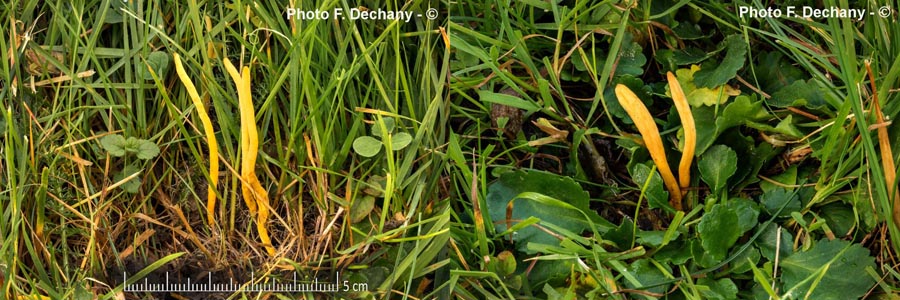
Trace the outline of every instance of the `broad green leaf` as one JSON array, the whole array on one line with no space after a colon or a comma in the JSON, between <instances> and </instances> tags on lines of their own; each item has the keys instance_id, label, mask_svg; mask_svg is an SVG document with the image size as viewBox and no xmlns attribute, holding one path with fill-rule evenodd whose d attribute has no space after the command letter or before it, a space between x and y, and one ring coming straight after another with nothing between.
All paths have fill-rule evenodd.
<instances>
[{"instance_id":1,"label":"broad green leaf","mask_svg":"<svg viewBox=\"0 0 900 300\"><path fill-rule=\"evenodd\" d=\"M478 92L481 101L484 102L501 104L525 110L528 114L536 111L540 109L541 107L535 103L515 96L509 95L502 93L496 93L489 91L483 90Z\"/></svg>"},{"instance_id":2,"label":"broad green leaf","mask_svg":"<svg viewBox=\"0 0 900 300\"><path fill-rule=\"evenodd\" d=\"M628 249L635 237L634 234L635 233L634 222L629 218L623 218L622 223L618 226L610 230L603 235L603 239L615 243L619 249Z\"/></svg>"},{"instance_id":3,"label":"broad green leaf","mask_svg":"<svg viewBox=\"0 0 900 300\"><path fill-rule=\"evenodd\" d=\"M695 152L695 156L698 157L704 153L708 147L712 145L715 140L718 136L719 132L716 127L716 114L715 107L708 106L692 107L692 114L694 118L696 131L697 131L697 142Z\"/></svg>"},{"instance_id":4,"label":"broad green leaf","mask_svg":"<svg viewBox=\"0 0 900 300\"><path fill-rule=\"evenodd\" d=\"M113 24L122 23L124 20L124 16L121 9L126 9L130 11L136 11L137 9L136 1L110 1L111 7L107 12L103 23Z\"/></svg>"},{"instance_id":5,"label":"broad green leaf","mask_svg":"<svg viewBox=\"0 0 900 300\"><path fill-rule=\"evenodd\" d=\"M693 260L696 265L704 268L708 268L714 266L722 260L712 256L711 253L703 248L700 239L695 239L688 245L691 249L692 256Z\"/></svg>"},{"instance_id":6,"label":"broad green leaf","mask_svg":"<svg viewBox=\"0 0 900 300\"><path fill-rule=\"evenodd\" d=\"M532 286L548 282L554 285L561 284L568 276L575 263L574 260L542 260L536 262L530 273L528 275L528 281ZM519 272L524 273L525 264L519 264Z\"/></svg>"},{"instance_id":7,"label":"broad green leaf","mask_svg":"<svg viewBox=\"0 0 900 300\"><path fill-rule=\"evenodd\" d=\"M818 214L825 219L828 225L836 236L841 237L849 234L856 224L856 216L853 209L842 203L832 203L822 207Z\"/></svg>"},{"instance_id":8,"label":"broad green leaf","mask_svg":"<svg viewBox=\"0 0 900 300\"><path fill-rule=\"evenodd\" d=\"M400 132L391 136L391 140L392 150L395 151L401 150L408 146L412 140L412 136L408 133L404 132Z\"/></svg>"},{"instance_id":9,"label":"broad green leaf","mask_svg":"<svg viewBox=\"0 0 900 300\"><path fill-rule=\"evenodd\" d=\"M116 134L104 136L100 141L101 147L108 151L110 155L118 157L124 156L128 153L134 153L140 159L149 159L155 157L159 154L159 147L155 144L149 141L132 137L127 138L127 139L120 135Z\"/></svg>"},{"instance_id":10,"label":"broad green leaf","mask_svg":"<svg viewBox=\"0 0 900 300\"><path fill-rule=\"evenodd\" d=\"M664 247L653 255L654 259L660 262L671 262L672 264L679 265L683 264L692 257L691 248L691 242L687 240L674 240L665 247Z\"/></svg>"},{"instance_id":11,"label":"broad green leaf","mask_svg":"<svg viewBox=\"0 0 900 300\"><path fill-rule=\"evenodd\" d=\"M759 261L761 257L760 252L756 247L749 247L748 249L742 252L736 256L731 267L730 271L735 274L745 273L751 270L751 266L755 266Z\"/></svg>"},{"instance_id":12,"label":"broad green leaf","mask_svg":"<svg viewBox=\"0 0 900 300\"><path fill-rule=\"evenodd\" d=\"M153 76L150 69L160 78L168 72L170 61L170 56L166 52L158 51L154 51L148 55L146 59L146 63L138 68L141 77L145 80L153 80Z\"/></svg>"},{"instance_id":13,"label":"broad green leaf","mask_svg":"<svg viewBox=\"0 0 900 300\"><path fill-rule=\"evenodd\" d=\"M623 41L615 71L616 76L624 75L639 76L644 72L643 64L646 64L647 60L642 51L642 47L637 43L632 41L632 37L629 33ZM598 68L597 71L602 70L602 68Z\"/></svg>"},{"instance_id":14,"label":"broad green leaf","mask_svg":"<svg viewBox=\"0 0 900 300\"><path fill-rule=\"evenodd\" d=\"M737 294L738 290L736 285L728 278L724 278L717 280L711 279L708 277L698 279L697 284L699 285L706 286L710 289L699 289L704 299L720 299L724 300L729 299L737 299Z\"/></svg>"},{"instance_id":15,"label":"broad green leaf","mask_svg":"<svg viewBox=\"0 0 900 300\"><path fill-rule=\"evenodd\" d=\"M692 109L693 114L697 131L697 146L695 155L699 157L713 144L720 134L733 127L755 121L767 120L770 116L766 109L762 107L762 101L752 101L750 97L743 95L735 98L734 101L726 105L724 109L717 114L714 107L706 106L696 107Z\"/></svg>"},{"instance_id":16,"label":"broad green leaf","mask_svg":"<svg viewBox=\"0 0 900 300\"><path fill-rule=\"evenodd\" d=\"M127 192L132 194L138 192L141 185L140 175L127 181L123 184L118 186ZM132 165L126 165L123 170L119 172L115 175L113 179L113 183L116 183L140 171L140 169Z\"/></svg>"},{"instance_id":17,"label":"broad green leaf","mask_svg":"<svg viewBox=\"0 0 900 300\"><path fill-rule=\"evenodd\" d=\"M370 213L374 209L375 197L368 195L364 196L356 199L353 203L350 209L350 217L352 223L357 223L365 219Z\"/></svg>"},{"instance_id":18,"label":"broad green leaf","mask_svg":"<svg viewBox=\"0 0 900 300\"><path fill-rule=\"evenodd\" d=\"M139 151L140 145L140 141L138 138L134 137L128 137L125 141L123 147L127 153L136 153Z\"/></svg>"},{"instance_id":19,"label":"broad green leaf","mask_svg":"<svg viewBox=\"0 0 900 300\"><path fill-rule=\"evenodd\" d=\"M516 171L505 173L496 181L489 186L486 202L490 217L497 231L501 232L506 230L506 215L508 203L523 193L529 192L541 194L570 205L576 209L547 202L541 202L528 199L517 199L513 204L511 220L524 220L530 217L537 217L543 223L550 223L569 231L578 234L589 228L586 220L579 210L596 215L588 206L589 196L572 178L537 171ZM551 245L559 245L559 240L551 235L533 226L529 226L514 233L513 238L519 250L530 254L535 252L526 247L529 242ZM519 221L510 221L514 225Z\"/></svg>"},{"instance_id":20,"label":"broad green leaf","mask_svg":"<svg viewBox=\"0 0 900 300\"><path fill-rule=\"evenodd\" d=\"M756 239L755 244L759 249L761 255L770 261L774 261L776 250L778 250L779 256L782 259L790 255L793 251L792 247L793 235L786 229L772 223L770 223L764 230L762 234ZM778 231L781 230L780 247L778 241Z\"/></svg>"},{"instance_id":21,"label":"broad green leaf","mask_svg":"<svg viewBox=\"0 0 900 300\"><path fill-rule=\"evenodd\" d=\"M761 131L768 132L772 135L778 137L782 140L795 140L801 138L804 134L797 129L793 124L792 119L793 115L789 115L783 119L774 127L770 125L762 123L752 122L747 122L747 126Z\"/></svg>"},{"instance_id":22,"label":"broad green leaf","mask_svg":"<svg viewBox=\"0 0 900 300\"><path fill-rule=\"evenodd\" d=\"M470 67L478 65L480 61L479 61L478 57L463 51L453 51L453 58L450 62L452 70L461 70Z\"/></svg>"},{"instance_id":23,"label":"broad green leaf","mask_svg":"<svg viewBox=\"0 0 900 300\"><path fill-rule=\"evenodd\" d=\"M793 186L797 184L797 172L798 168L797 165L793 165L782 172L782 173L768 177L777 183L766 181L760 182L760 188L766 193L773 190L778 189L784 189L788 191L792 191L794 190ZM789 186L786 189L785 186Z\"/></svg>"},{"instance_id":24,"label":"broad green leaf","mask_svg":"<svg viewBox=\"0 0 900 300\"><path fill-rule=\"evenodd\" d=\"M575 285L564 286L560 286L555 288L549 284L545 284L542 290L547 296L547 300L559 300L576 299L577 295L575 289Z\"/></svg>"},{"instance_id":25,"label":"broad green leaf","mask_svg":"<svg viewBox=\"0 0 900 300\"><path fill-rule=\"evenodd\" d=\"M636 286L630 282L626 281L624 284L630 288L639 288L645 286L655 285L669 280L668 279L665 274L652 263L650 258L635 260L627 269L629 273L630 273L640 282L641 286ZM671 285L669 284L663 284L645 290L645 291L654 293L665 294ZM672 270L668 269L666 271L671 275Z\"/></svg>"},{"instance_id":26,"label":"broad green leaf","mask_svg":"<svg viewBox=\"0 0 900 300\"><path fill-rule=\"evenodd\" d=\"M735 101L727 105L722 112L720 117L716 121L717 131L720 133L732 127L744 124L751 121L760 121L768 119L770 115L762 105L762 101L752 101L749 96L737 96Z\"/></svg>"},{"instance_id":27,"label":"broad green leaf","mask_svg":"<svg viewBox=\"0 0 900 300\"><path fill-rule=\"evenodd\" d=\"M673 51L673 60L675 64L680 65L688 65L697 63L702 61L708 58L710 54L701 50L697 48L691 47L686 48Z\"/></svg>"},{"instance_id":28,"label":"broad green leaf","mask_svg":"<svg viewBox=\"0 0 900 300\"><path fill-rule=\"evenodd\" d=\"M677 26L673 27L673 31L678 38L684 40L693 40L704 39L709 38L714 30L710 31L710 33L704 33L703 31L697 23L687 22L678 22ZM695 10L691 10L692 13L696 12Z\"/></svg>"},{"instance_id":29,"label":"broad green leaf","mask_svg":"<svg viewBox=\"0 0 900 300\"><path fill-rule=\"evenodd\" d=\"M647 247L657 248L661 246L663 241L665 237L665 231L656 230L648 231L639 230L636 235L638 242L642 245L649 246ZM676 239L680 234L676 230L673 239Z\"/></svg>"},{"instance_id":30,"label":"broad green leaf","mask_svg":"<svg viewBox=\"0 0 900 300\"><path fill-rule=\"evenodd\" d=\"M83 284L75 284L74 295L73 299L76 300L90 300L94 299L93 293L87 290ZM41 299L41 297L28 297L25 299Z\"/></svg>"},{"instance_id":31,"label":"broad green leaf","mask_svg":"<svg viewBox=\"0 0 900 300\"><path fill-rule=\"evenodd\" d=\"M809 292L809 299L831 300L846 299L858 299L866 293L875 283L871 276L866 272L866 268L875 268L874 259L869 254L869 250L858 244L853 244L843 240L835 240L831 241L822 239L807 251L793 254L781 261L782 277L785 289L800 298L805 298ZM817 283L813 290L812 283ZM816 279L822 274L821 280Z\"/></svg>"},{"instance_id":32,"label":"broad green leaf","mask_svg":"<svg viewBox=\"0 0 900 300\"><path fill-rule=\"evenodd\" d=\"M754 67L756 77L759 81L759 88L763 91L772 94L777 92L794 81L808 77L808 75L792 64L792 62L784 58L784 55L778 51L771 51L757 55L757 62Z\"/></svg>"},{"instance_id":33,"label":"broad green leaf","mask_svg":"<svg viewBox=\"0 0 900 300\"><path fill-rule=\"evenodd\" d=\"M737 157L734 151L724 145L717 145L712 147L701 156L698 163L698 168L700 172L701 179L709 185L713 193L716 194L723 188L725 188L728 178L733 175L737 167Z\"/></svg>"},{"instance_id":34,"label":"broad green leaf","mask_svg":"<svg viewBox=\"0 0 900 300\"><path fill-rule=\"evenodd\" d=\"M385 117L381 119L383 120L384 126L388 133L394 132L395 125L395 121L393 117ZM374 137L382 138L383 136L381 125L377 122L372 125L371 132Z\"/></svg>"},{"instance_id":35,"label":"broad green leaf","mask_svg":"<svg viewBox=\"0 0 900 300\"><path fill-rule=\"evenodd\" d=\"M645 106L649 107L653 105L652 94L649 86L646 86L641 79L628 75L624 75L615 77L611 85L622 84L626 86L634 92L643 103ZM621 105L613 89L606 89L604 95L607 104L607 108L612 115L617 117L627 124L633 124L633 122Z\"/></svg>"},{"instance_id":36,"label":"broad green leaf","mask_svg":"<svg viewBox=\"0 0 900 300\"><path fill-rule=\"evenodd\" d=\"M737 71L741 69L746 59L746 55L748 48L741 35L736 34L726 37L724 42L727 52L720 64L714 68L705 68L695 75L695 84L699 87L711 88L718 87L726 83L737 75Z\"/></svg>"},{"instance_id":37,"label":"broad green leaf","mask_svg":"<svg viewBox=\"0 0 900 300\"><path fill-rule=\"evenodd\" d=\"M664 188L662 179L658 172L654 171L651 176L650 171L652 169L644 164L635 164L631 169L631 176L638 189L643 189L646 183L647 188L644 192L644 195L650 208L660 208L674 213L674 210L668 202L668 193Z\"/></svg>"},{"instance_id":38,"label":"broad green leaf","mask_svg":"<svg viewBox=\"0 0 900 300\"><path fill-rule=\"evenodd\" d=\"M353 144L353 148L356 153L362 156L367 157L373 157L381 151L382 145L381 141L369 136L360 136L354 140Z\"/></svg>"},{"instance_id":39,"label":"broad green leaf","mask_svg":"<svg viewBox=\"0 0 900 300\"><path fill-rule=\"evenodd\" d=\"M762 142L753 147L749 155L747 156L756 158L749 162L749 170L748 174L745 178L737 187L739 189L745 186L761 181L758 176L759 173L763 166L767 165L769 161L781 152L781 150L768 143Z\"/></svg>"},{"instance_id":40,"label":"broad green leaf","mask_svg":"<svg viewBox=\"0 0 900 300\"><path fill-rule=\"evenodd\" d=\"M741 234L739 227L740 224L737 212L723 204L720 203L713 206L713 208L703 216L698 226L698 231L700 235L702 248L710 255L712 259L719 261L723 260L728 252L729 248L733 246Z\"/></svg>"},{"instance_id":41,"label":"broad green leaf","mask_svg":"<svg viewBox=\"0 0 900 300\"><path fill-rule=\"evenodd\" d=\"M855 211L858 218L859 229L865 232L869 232L877 226L880 221L875 210L869 209L859 209ZM865 205L871 205L870 199L868 197L868 192L861 189L855 189L850 193L835 195L836 197L841 199L851 207L865 207Z\"/></svg>"},{"instance_id":42,"label":"broad green leaf","mask_svg":"<svg viewBox=\"0 0 900 300\"><path fill-rule=\"evenodd\" d=\"M810 109L819 109L825 106L827 103L822 92L822 87L813 80L815 79L809 79L808 81L798 80L772 94L771 98L767 100L767 104L777 107L803 106Z\"/></svg>"},{"instance_id":43,"label":"broad green leaf","mask_svg":"<svg viewBox=\"0 0 900 300\"><path fill-rule=\"evenodd\" d=\"M676 66L690 65L698 63L708 58L710 54L705 51L692 47L688 47L684 49L676 49L674 50L664 49L656 51L656 55L653 57L659 62L668 65L670 69L675 69Z\"/></svg>"},{"instance_id":44,"label":"broad green leaf","mask_svg":"<svg viewBox=\"0 0 900 300\"><path fill-rule=\"evenodd\" d=\"M510 275L514 273L517 267L517 262L515 257L513 253L507 250L508 251L503 251L499 254L498 254L496 258L499 264L498 264L500 275L505 276Z\"/></svg>"},{"instance_id":45,"label":"broad green leaf","mask_svg":"<svg viewBox=\"0 0 900 300\"><path fill-rule=\"evenodd\" d=\"M126 155L125 145L127 140L122 136L118 134L104 136L100 141L101 147L107 151L111 155L116 157L120 157Z\"/></svg>"},{"instance_id":46,"label":"broad green leaf","mask_svg":"<svg viewBox=\"0 0 900 300\"><path fill-rule=\"evenodd\" d=\"M730 96L736 96L740 95L740 90L735 89L727 85L724 85L712 88L698 87L695 83L695 74L700 71L700 67L696 65L692 65L690 69L678 69L675 73L677 78L690 105L694 108L704 106L714 106L718 104L722 104L726 102ZM666 93L669 93L668 88Z\"/></svg>"},{"instance_id":47,"label":"broad green leaf","mask_svg":"<svg viewBox=\"0 0 900 300\"><path fill-rule=\"evenodd\" d=\"M798 199L796 194L791 193L780 187L776 187L766 192L760 196L760 202L769 215L771 215L778 211L778 209L785 205L785 207L777 217L785 217L790 216L791 213L800 211L801 207L801 203ZM786 205L785 202L789 202Z\"/></svg>"},{"instance_id":48,"label":"broad green leaf","mask_svg":"<svg viewBox=\"0 0 900 300\"><path fill-rule=\"evenodd\" d=\"M119 10L116 9L112 10L108 10L104 20L104 23L109 24L113 24L122 23L124 19L122 14Z\"/></svg>"},{"instance_id":49,"label":"broad green leaf","mask_svg":"<svg viewBox=\"0 0 900 300\"><path fill-rule=\"evenodd\" d=\"M754 157L755 141L752 137L745 136L738 130L727 130L717 139L717 143L725 145L735 151L737 157ZM754 167L754 163L742 163L737 164L736 172L728 179L727 186L733 189L750 175ZM753 173L752 177L758 180L756 177L756 173ZM758 159L766 159L763 155Z\"/></svg>"},{"instance_id":50,"label":"broad green leaf","mask_svg":"<svg viewBox=\"0 0 900 300\"><path fill-rule=\"evenodd\" d=\"M378 175L372 175L366 180L366 184L363 192L369 195L376 197L383 197L385 186L386 188L386 178L382 176Z\"/></svg>"},{"instance_id":51,"label":"broad green leaf","mask_svg":"<svg viewBox=\"0 0 900 300\"><path fill-rule=\"evenodd\" d=\"M148 140L138 139L137 142L136 154L137 158L144 160L152 159L158 155L160 151L159 147L156 144L149 141Z\"/></svg>"},{"instance_id":52,"label":"broad green leaf","mask_svg":"<svg viewBox=\"0 0 900 300\"><path fill-rule=\"evenodd\" d=\"M738 216L738 226L740 234L744 233L755 227L758 224L759 208L756 203L748 199L740 198L733 198L723 204L730 210L735 211Z\"/></svg>"}]
</instances>

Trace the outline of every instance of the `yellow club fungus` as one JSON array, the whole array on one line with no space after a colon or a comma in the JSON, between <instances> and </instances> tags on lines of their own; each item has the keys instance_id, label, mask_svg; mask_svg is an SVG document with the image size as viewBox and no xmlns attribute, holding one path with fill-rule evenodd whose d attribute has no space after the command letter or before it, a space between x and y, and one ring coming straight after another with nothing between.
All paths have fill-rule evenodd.
<instances>
[{"instance_id":1,"label":"yellow club fungus","mask_svg":"<svg viewBox=\"0 0 900 300\"><path fill-rule=\"evenodd\" d=\"M681 160L679 166L679 181L682 192L682 196L690 184L690 170L696 146L696 130L693 117L686 97L675 75L671 72L667 72L667 77L672 97L677 111L678 111L682 125L684 134L684 142Z\"/></svg>"},{"instance_id":2,"label":"yellow club fungus","mask_svg":"<svg viewBox=\"0 0 900 300\"><path fill-rule=\"evenodd\" d=\"M234 81L238 93L241 129L241 150L242 156L241 163L242 195L251 213L257 216L257 229L261 240L269 255L275 256L275 251L268 234L266 225L269 214L269 205L267 192L261 185L255 173L255 168L259 145L258 133L255 122L255 114L250 93L251 81L249 67L244 66L239 74L237 69L226 57L223 61L226 69Z\"/></svg>"},{"instance_id":3,"label":"yellow club fungus","mask_svg":"<svg viewBox=\"0 0 900 300\"><path fill-rule=\"evenodd\" d=\"M179 54L174 53L174 60L177 74L185 87L195 107L203 125L209 149L209 180L207 198L207 216L208 224L212 227L215 222L216 188L218 181L219 168L217 143L211 121L209 117L206 109L194 85L188 76L182 64Z\"/></svg>"},{"instance_id":4,"label":"yellow club fungus","mask_svg":"<svg viewBox=\"0 0 900 300\"><path fill-rule=\"evenodd\" d=\"M660 134L652 116L638 97L629 88L619 83L614 90L621 105L626 111L633 121L639 132L642 136L645 146L647 147L652 159L656 165L670 194L670 203L674 209L681 211L681 201L682 195L678 184L668 164Z\"/></svg>"}]
</instances>

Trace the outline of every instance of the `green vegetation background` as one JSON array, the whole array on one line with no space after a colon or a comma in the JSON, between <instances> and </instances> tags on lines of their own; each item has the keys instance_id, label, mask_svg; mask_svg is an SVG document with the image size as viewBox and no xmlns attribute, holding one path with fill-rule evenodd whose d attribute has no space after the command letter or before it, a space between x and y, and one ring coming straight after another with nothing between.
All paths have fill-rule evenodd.
<instances>
[{"instance_id":1,"label":"green vegetation background","mask_svg":"<svg viewBox=\"0 0 900 300\"><path fill-rule=\"evenodd\" d=\"M0 4L0 97L4 103L0 121L0 299L290 298L288 293L181 294L123 292L121 278L161 280L165 271L179 278L219 278L287 280L295 270L302 278L328 278L340 270L343 280L366 284L365 291L302 294L305 298L502 299L735 299L806 299L896 298L898 291L896 202L898 127L889 123L900 115L900 55L897 1L789 1L778 5L864 8L875 13L859 21L836 19L752 19L737 16L739 6L766 7L758 1L361 1L20 1ZM665 73L672 72L688 97L698 141L681 212L672 207L657 166L614 88L620 84L635 92L659 129L670 168L676 169L686 137ZM223 66L226 57L237 66L250 66L252 106L261 143L254 170L269 196L269 220L261 225L243 201L241 125L237 88ZM287 6L308 10L367 9L438 11L438 19L416 18L410 23L382 21L287 20ZM172 56L177 53L197 90L213 127L220 164L212 226L207 223L210 143L198 110L175 71ZM259 225L268 228L276 255L268 255L259 235Z\"/></svg>"}]
</instances>

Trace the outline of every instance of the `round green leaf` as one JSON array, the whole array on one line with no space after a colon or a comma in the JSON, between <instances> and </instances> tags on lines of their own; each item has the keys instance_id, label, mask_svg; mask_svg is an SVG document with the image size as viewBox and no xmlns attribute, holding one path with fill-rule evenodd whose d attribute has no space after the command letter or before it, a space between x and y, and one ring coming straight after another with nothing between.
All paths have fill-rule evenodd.
<instances>
[{"instance_id":1,"label":"round green leaf","mask_svg":"<svg viewBox=\"0 0 900 300\"><path fill-rule=\"evenodd\" d=\"M121 172L117 173L114 177L112 182L116 183L140 171L140 169L132 165L126 165ZM125 182L119 186L121 188L127 192L132 194L138 192L141 185L141 181L139 176Z\"/></svg>"},{"instance_id":2,"label":"round green leaf","mask_svg":"<svg viewBox=\"0 0 900 300\"><path fill-rule=\"evenodd\" d=\"M631 169L631 175L638 189L643 189L646 183L647 189L643 191L644 195L647 199L650 208L660 208L673 213L675 212L668 201L668 192L664 189L663 182L658 172L654 171L651 176L651 168L643 164L639 163L634 165Z\"/></svg>"},{"instance_id":3,"label":"round green leaf","mask_svg":"<svg viewBox=\"0 0 900 300\"><path fill-rule=\"evenodd\" d=\"M695 75L695 84L699 87L704 87L711 88L720 86L726 83L737 75L737 71L743 67L748 49L747 45L741 35L735 34L727 37L723 42L727 49L727 53L722 61L714 68L704 68Z\"/></svg>"},{"instance_id":4,"label":"round green leaf","mask_svg":"<svg viewBox=\"0 0 900 300\"><path fill-rule=\"evenodd\" d=\"M395 122L394 118L390 117L386 117L382 119L382 121L387 132L389 133L393 132L393 130L395 126ZM381 127L381 126L377 121L376 123L372 125L372 135L376 137L381 138L383 137L383 133Z\"/></svg>"},{"instance_id":5,"label":"round green leaf","mask_svg":"<svg viewBox=\"0 0 900 300\"><path fill-rule=\"evenodd\" d=\"M396 134L391 137L391 142L392 150L396 151L401 150L406 147L410 144L412 140L412 136L405 132L401 132Z\"/></svg>"},{"instance_id":6,"label":"round green leaf","mask_svg":"<svg viewBox=\"0 0 900 300\"><path fill-rule=\"evenodd\" d=\"M498 269L503 276L508 276L514 273L516 269L517 265L516 259L512 252L508 251L502 251L497 257L498 264L499 268Z\"/></svg>"},{"instance_id":7,"label":"round green leaf","mask_svg":"<svg viewBox=\"0 0 900 300\"><path fill-rule=\"evenodd\" d=\"M713 193L716 194L726 185L727 179L735 173L737 166L737 157L734 151L725 145L716 145L707 150L702 156L698 163L698 168L700 172L701 179L709 185Z\"/></svg>"},{"instance_id":8,"label":"round green leaf","mask_svg":"<svg viewBox=\"0 0 900 300\"><path fill-rule=\"evenodd\" d=\"M136 155L138 159L147 160L156 157L160 151L159 147L155 144L147 140L139 139L137 143Z\"/></svg>"},{"instance_id":9,"label":"round green leaf","mask_svg":"<svg viewBox=\"0 0 900 300\"><path fill-rule=\"evenodd\" d=\"M727 278L716 280L708 278L702 278L698 280L697 284L707 286L709 289L700 289L701 295L706 299L737 299L737 295L738 291L737 286L733 283L731 279Z\"/></svg>"},{"instance_id":10,"label":"round green leaf","mask_svg":"<svg viewBox=\"0 0 900 300\"><path fill-rule=\"evenodd\" d=\"M123 136L117 134L104 136L100 141L101 147L106 150L109 154L113 156L118 157L124 156L126 152L125 148L126 140Z\"/></svg>"},{"instance_id":11,"label":"round green leaf","mask_svg":"<svg viewBox=\"0 0 900 300\"><path fill-rule=\"evenodd\" d=\"M141 70L141 75L144 80L153 80L153 76L152 74L155 73L157 77L161 76L167 72L169 65L170 60L170 56L164 52L160 51L153 51L146 59L146 65L136 69ZM153 73L149 71L152 69Z\"/></svg>"},{"instance_id":12,"label":"round green leaf","mask_svg":"<svg viewBox=\"0 0 900 300\"><path fill-rule=\"evenodd\" d=\"M636 285L629 281L625 282L626 286L633 288L640 286L647 286L658 285L656 286L645 290L648 292L663 294L669 289L670 284L659 284L668 281L668 279L665 274L656 265L651 262L651 258L637 260L632 263L627 270L640 284ZM665 270L670 273L670 269Z\"/></svg>"},{"instance_id":13,"label":"round green leaf","mask_svg":"<svg viewBox=\"0 0 900 300\"><path fill-rule=\"evenodd\" d=\"M379 140L369 136L362 136L355 139L353 143L353 148L356 153L362 156L367 157L372 157L376 155L381 150L382 144Z\"/></svg>"},{"instance_id":14,"label":"round green leaf","mask_svg":"<svg viewBox=\"0 0 900 300\"><path fill-rule=\"evenodd\" d=\"M375 197L370 195L366 195L361 198L357 198L352 205L350 209L350 215L352 223L357 223L363 220L370 214L374 207Z\"/></svg>"},{"instance_id":15,"label":"round green leaf","mask_svg":"<svg viewBox=\"0 0 900 300\"><path fill-rule=\"evenodd\" d=\"M710 211L703 216L698 226L698 231L700 235L702 248L716 261L720 261L725 258L729 248L734 245L741 234L738 214L734 209L723 204L716 204Z\"/></svg>"},{"instance_id":16,"label":"round green leaf","mask_svg":"<svg viewBox=\"0 0 900 300\"><path fill-rule=\"evenodd\" d=\"M791 291L793 295L807 295L807 299L858 299L865 294L875 282L871 275L866 271L867 267L875 269L874 258L870 256L869 250L859 244L855 244L842 240L835 240L831 241L823 239L818 242L809 251L792 254L781 262L783 272L782 279L784 283L785 290Z\"/></svg>"},{"instance_id":17,"label":"round green leaf","mask_svg":"<svg viewBox=\"0 0 900 300\"><path fill-rule=\"evenodd\" d=\"M386 180L383 176L377 175L371 175L366 181L367 184L363 190L364 193L375 197L383 197L385 186L386 188Z\"/></svg>"},{"instance_id":18,"label":"round green leaf","mask_svg":"<svg viewBox=\"0 0 900 300\"><path fill-rule=\"evenodd\" d=\"M589 228L583 214L571 206L599 218L589 207L589 195L580 185L570 178L549 173L534 171L529 172L521 171L503 173L500 179L489 186L487 198L487 209L498 233L506 230L506 214L508 202L514 200L511 220L523 220L533 217L540 219L542 224L550 223L568 231L578 234ZM528 253L536 252L527 247L527 243L537 243L551 245L558 245L560 241L555 237L532 226L528 226L517 231L513 236L518 250ZM555 201L535 201L534 199L518 198L521 193L530 192L544 195ZM511 225L515 225L518 221L513 221ZM569 205L560 205L564 203Z\"/></svg>"}]
</instances>

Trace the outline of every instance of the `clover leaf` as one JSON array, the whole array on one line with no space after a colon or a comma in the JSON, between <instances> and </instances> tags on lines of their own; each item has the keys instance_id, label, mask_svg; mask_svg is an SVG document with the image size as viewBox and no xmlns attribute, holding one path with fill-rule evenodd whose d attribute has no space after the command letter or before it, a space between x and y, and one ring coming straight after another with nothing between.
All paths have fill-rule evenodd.
<instances>
[{"instance_id":1,"label":"clover leaf","mask_svg":"<svg viewBox=\"0 0 900 300\"><path fill-rule=\"evenodd\" d=\"M100 143L103 149L104 149L111 155L117 157L122 157L129 153L134 153L138 159L147 160L155 157L159 154L160 150L158 146L150 141L133 137L126 138L117 134L112 135L108 135L101 138Z\"/></svg>"},{"instance_id":2,"label":"clover leaf","mask_svg":"<svg viewBox=\"0 0 900 300\"><path fill-rule=\"evenodd\" d=\"M385 140L390 139L391 149L394 151L402 150L410 144L412 140L412 136L408 133L404 132L392 133L395 128L395 121L392 117L387 117L382 119L386 132L383 131L380 124L373 125L371 131L373 136L361 136L356 138L352 145L355 152L360 155L366 157L373 157L379 153L383 145L388 141Z\"/></svg>"},{"instance_id":3,"label":"clover leaf","mask_svg":"<svg viewBox=\"0 0 900 300\"><path fill-rule=\"evenodd\" d=\"M111 155L116 157L120 157L126 155L126 151L124 147L126 140L123 136L116 134L114 135L108 135L101 138L100 143L103 148Z\"/></svg>"}]
</instances>

